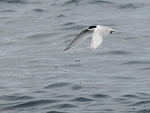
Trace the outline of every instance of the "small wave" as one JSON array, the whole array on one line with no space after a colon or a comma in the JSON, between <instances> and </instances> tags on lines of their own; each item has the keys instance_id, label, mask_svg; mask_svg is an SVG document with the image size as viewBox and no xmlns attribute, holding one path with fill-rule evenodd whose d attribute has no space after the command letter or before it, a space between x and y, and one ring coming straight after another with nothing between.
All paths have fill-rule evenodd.
<instances>
[{"instance_id":1,"label":"small wave","mask_svg":"<svg viewBox=\"0 0 150 113\"><path fill-rule=\"evenodd\" d=\"M68 22L64 24L62 25L65 26L76 24L73 22Z\"/></svg>"},{"instance_id":2,"label":"small wave","mask_svg":"<svg viewBox=\"0 0 150 113\"><path fill-rule=\"evenodd\" d=\"M146 105L146 104L150 105L150 101L140 101L138 102L131 105L132 106Z\"/></svg>"},{"instance_id":3,"label":"small wave","mask_svg":"<svg viewBox=\"0 0 150 113\"><path fill-rule=\"evenodd\" d=\"M145 67L147 68L142 68L138 70L150 70L150 67Z\"/></svg>"},{"instance_id":4,"label":"small wave","mask_svg":"<svg viewBox=\"0 0 150 113\"><path fill-rule=\"evenodd\" d=\"M150 109L145 109L143 110L137 111L137 113L150 113Z\"/></svg>"},{"instance_id":5,"label":"small wave","mask_svg":"<svg viewBox=\"0 0 150 113\"><path fill-rule=\"evenodd\" d=\"M59 109L68 108L78 107L76 105L70 104L60 104L52 107L57 108L61 108Z\"/></svg>"},{"instance_id":6,"label":"small wave","mask_svg":"<svg viewBox=\"0 0 150 113\"><path fill-rule=\"evenodd\" d=\"M147 97L150 97L150 94L149 93L145 93L141 92L143 93L138 93L139 95L145 97L143 98Z\"/></svg>"},{"instance_id":7,"label":"small wave","mask_svg":"<svg viewBox=\"0 0 150 113\"><path fill-rule=\"evenodd\" d=\"M5 13L11 12L15 12L15 10L2 10L2 12L7 12Z\"/></svg>"},{"instance_id":8,"label":"small wave","mask_svg":"<svg viewBox=\"0 0 150 113\"><path fill-rule=\"evenodd\" d=\"M54 111L50 111L45 113L67 113L69 112L64 112Z\"/></svg>"},{"instance_id":9,"label":"small wave","mask_svg":"<svg viewBox=\"0 0 150 113\"><path fill-rule=\"evenodd\" d=\"M126 98L116 98L112 100L116 101L115 102L122 104L130 104L131 102Z\"/></svg>"},{"instance_id":10,"label":"small wave","mask_svg":"<svg viewBox=\"0 0 150 113\"><path fill-rule=\"evenodd\" d=\"M130 52L124 51L113 51L110 53L114 54L123 55L130 54Z\"/></svg>"},{"instance_id":11,"label":"small wave","mask_svg":"<svg viewBox=\"0 0 150 113\"><path fill-rule=\"evenodd\" d=\"M124 95L121 97L132 98L136 98L137 100L138 96L129 94L128 95Z\"/></svg>"},{"instance_id":12,"label":"small wave","mask_svg":"<svg viewBox=\"0 0 150 113\"><path fill-rule=\"evenodd\" d=\"M68 64L65 66L70 67L81 67L82 65L81 64L73 63L72 64Z\"/></svg>"},{"instance_id":13,"label":"small wave","mask_svg":"<svg viewBox=\"0 0 150 113\"><path fill-rule=\"evenodd\" d=\"M126 5L121 5L117 8L122 9L135 9L141 7L133 4L124 4Z\"/></svg>"},{"instance_id":14,"label":"small wave","mask_svg":"<svg viewBox=\"0 0 150 113\"><path fill-rule=\"evenodd\" d=\"M53 103L58 101L56 100L34 100L36 101L32 101L24 103L18 104L16 105L3 108L5 110L17 109L24 108L33 107L41 105Z\"/></svg>"},{"instance_id":15,"label":"small wave","mask_svg":"<svg viewBox=\"0 0 150 113\"><path fill-rule=\"evenodd\" d=\"M1 101L2 99L6 100L10 100L8 101L13 100L22 100L33 99L33 97L29 96L12 96L4 95L0 97Z\"/></svg>"},{"instance_id":16,"label":"small wave","mask_svg":"<svg viewBox=\"0 0 150 113\"><path fill-rule=\"evenodd\" d=\"M63 14L60 14L56 17L58 18L67 17Z\"/></svg>"},{"instance_id":17,"label":"small wave","mask_svg":"<svg viewBox=\"0 0 150 113\"><path fill-rule=\"evenodd\" d=\"M63 5L75 4L79 2L79 0L70 0L64 3L66 4Z\"/></svg>"},{"instance_id":18,"label":"small wave","mask_svg":"<svg viewBox=\"0 0 150 113\"><path fill-rule=\"evenodd\" d=\"M130 94L122 95L123 98L130 99L130 100L139 99L141 100L142 98L142 100L145 99L143 100L148 99L149 99L149 97L150 95L146 93L138 93L136 94ZM139 103L139 102L138 101L138 103ZM137 103L136 102L136 104L137 104Z\"/></svg>"},{"instance_id":19,"label":"small wave","mask_svg":"<svg viewBox=\"0 0 150 113\"><path fill-rule=\"evenodd\" d=\"M55 88L62 87L70 85L70 83L66 82L59 82L61 83L56 83L49 85L43 88Z\"/></svg>"},{"instance_id":20,"label":"small wave","mask_svg":"<svg viewBox=\"0 0 150 113\"><path fill-rule=\"evenodd\" d=\"M74 85L76 86L72 86L71 89L74 90L78 90L82 88L82 86L78 85Z\"/></svg>"},{"instance_id":21,"label":"small wave","mask_svg":"<svg viewBox=\"0 0 150 113\"><path fill-rule=\"evenodd\" d=\"M32 39L33 38L40 39L44 37L48 37L52 34L46 33L48 34L37 34L29 36L26 38L31 38Z\"/></svg>"},{"instance_id":22,"label":"small wave","mask_svg":"<svg viewBox=\"0 0 150 113\"><path fill-rule=\"evenodd\" d=\"M0 0L0 2L11 3L18 3L22 4L26 3L25 0Z\"/></svg>"},{"instance_id":23,"label":"small wave","mask_svg":"<svg viewBox=\"0 0 150 113\"><path fill-rule=\"evenodd\" d=\"M92 97L95 98L106 98L111 97L109 95L99 94L93 94Z\"/></svg>"},{"instance_id":24,"label":"small wave","mask_svg":"<svg viewBox=\"0 0 150 113\"><path fill-rule=\"evenodd\" d=\"M127 51L122 51L124 50L120 51L122 50L117 50L113 51L109 51L107 52L95 53L99 55L100 53L100 55L104 54L105 55L109 54L122 55L126 55L131 54L131 53Z\"/></svg>"},{"instance_id":25,"label":"small wave","mask_svg":"<svg viewBox=\"0 0 150 113\"><path fill-rule=\"evenodd\" d=\"M100 0L97 0L90 2L90 4L115 4L113 2Z\"/></svg>"},{"instance_id":26,"label":"small wave","mask_svg":"<svg viewBox=\"0 0 150 113\"><path fill-rule=\"evenodd\" d=\"M94 101L92 100L94 99L91 99L83 97L80 97L76 98L70 101L82 102Z\"/></svg>"},{"instance_id":27,"label":"small wave","mask_svg":"<svg viewBox=\"0 0 150 113\"><path fill-rule=\"evenodd\" d=\"M121 64L129 64L127 65L136 64L150 64L150 62L146 61L129 61Z\"/></svg>"},{"instance_id":28,"label":"small wave","mask_svg":"<svg viewBox=\"0 0 150 113\"><path fill-rule=\"evenodd\" d=\"M33 11L38 12L44 12L44 10L42 9L33 9Z\"/></svg>"}]
</instances>

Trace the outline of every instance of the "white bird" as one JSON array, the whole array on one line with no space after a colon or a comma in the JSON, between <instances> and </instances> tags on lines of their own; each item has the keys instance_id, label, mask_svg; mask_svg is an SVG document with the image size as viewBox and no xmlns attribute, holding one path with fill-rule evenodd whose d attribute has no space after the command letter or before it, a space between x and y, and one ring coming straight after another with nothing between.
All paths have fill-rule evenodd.
<instances>
[{"instance_id":1,"label":"white bird","mask_svg":"<svg viewBox=\"0 0 150 113\"><path fill-rule=\"evenodd\" d=\"M109 34L113 34L111 33L116 31L115 30L105 26L97 25L95 26L91 26L82 30L77 36L64 50L64 51L69 49L81 43L87 39L87 38L93 34L91 42L90 47L92 50L96 49L100 44L101 46L102 40L103 42L103 37L104 37Z\"/></svg>"}]
</instances>

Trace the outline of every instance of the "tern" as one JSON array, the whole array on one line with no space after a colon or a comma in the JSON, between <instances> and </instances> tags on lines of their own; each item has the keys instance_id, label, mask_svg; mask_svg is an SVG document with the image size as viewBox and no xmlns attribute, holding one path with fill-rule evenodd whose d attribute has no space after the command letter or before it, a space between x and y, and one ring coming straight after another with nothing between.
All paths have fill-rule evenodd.
<instances>
[{"instance_id":1,"label":"tern","mask_svg":"<svg viewBox=\"0 0 150 113\"><path fill-rule=\"evenodd\" d=\"M113 34L111 33L117 31L113 29L108 27L99 25L94 25L96 26L91 26L82 30L77 36L64 50L64 51L68 50L73 47L85 41L88 37L92 35L92 41L91 39L90 49L93 50L97 48L99 46L100 46L103 40L103 36L104 37L109 34Z\"/></svg>"}]
</instances>

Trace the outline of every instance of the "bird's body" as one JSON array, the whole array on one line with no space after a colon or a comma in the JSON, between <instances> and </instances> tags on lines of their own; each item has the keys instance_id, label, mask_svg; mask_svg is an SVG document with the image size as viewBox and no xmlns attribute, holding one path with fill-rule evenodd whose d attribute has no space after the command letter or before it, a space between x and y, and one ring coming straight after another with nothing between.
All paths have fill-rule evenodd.
<instances>
[{"instance_id":1,"label":"bird's body","mask_svg":"<svg viewBox=\"0 0 150 113\"><path fill-rule=\"evenodd\" d=\"M64 50L64 51L69 49L81 43L86 40L89 36L93 34L91 42L90 47L92 50L95 49L100 45L101 45L102 41L103 41L103 37L104 37L109 34L113 34L111 33L116 31L115 30L105 26L97 25L95 26L91 26L82 30L77 36Z\"/></svg>"}]
</instances>

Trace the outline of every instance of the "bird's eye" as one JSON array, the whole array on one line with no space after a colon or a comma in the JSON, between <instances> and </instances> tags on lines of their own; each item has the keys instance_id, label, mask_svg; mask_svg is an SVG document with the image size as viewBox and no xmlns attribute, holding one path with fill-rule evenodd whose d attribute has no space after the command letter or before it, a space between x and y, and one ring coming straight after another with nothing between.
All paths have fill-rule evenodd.
<instances>
[{"instance_id":1,"label":"bird's eye","mask_svg":"<svg viewBox=\"0 0 150 113\"><path fill-rule=\"evenodd\" d=\"M96 26L90 26L89 29L97 28L96 27Z\"/></svg>"}]
</instances>

